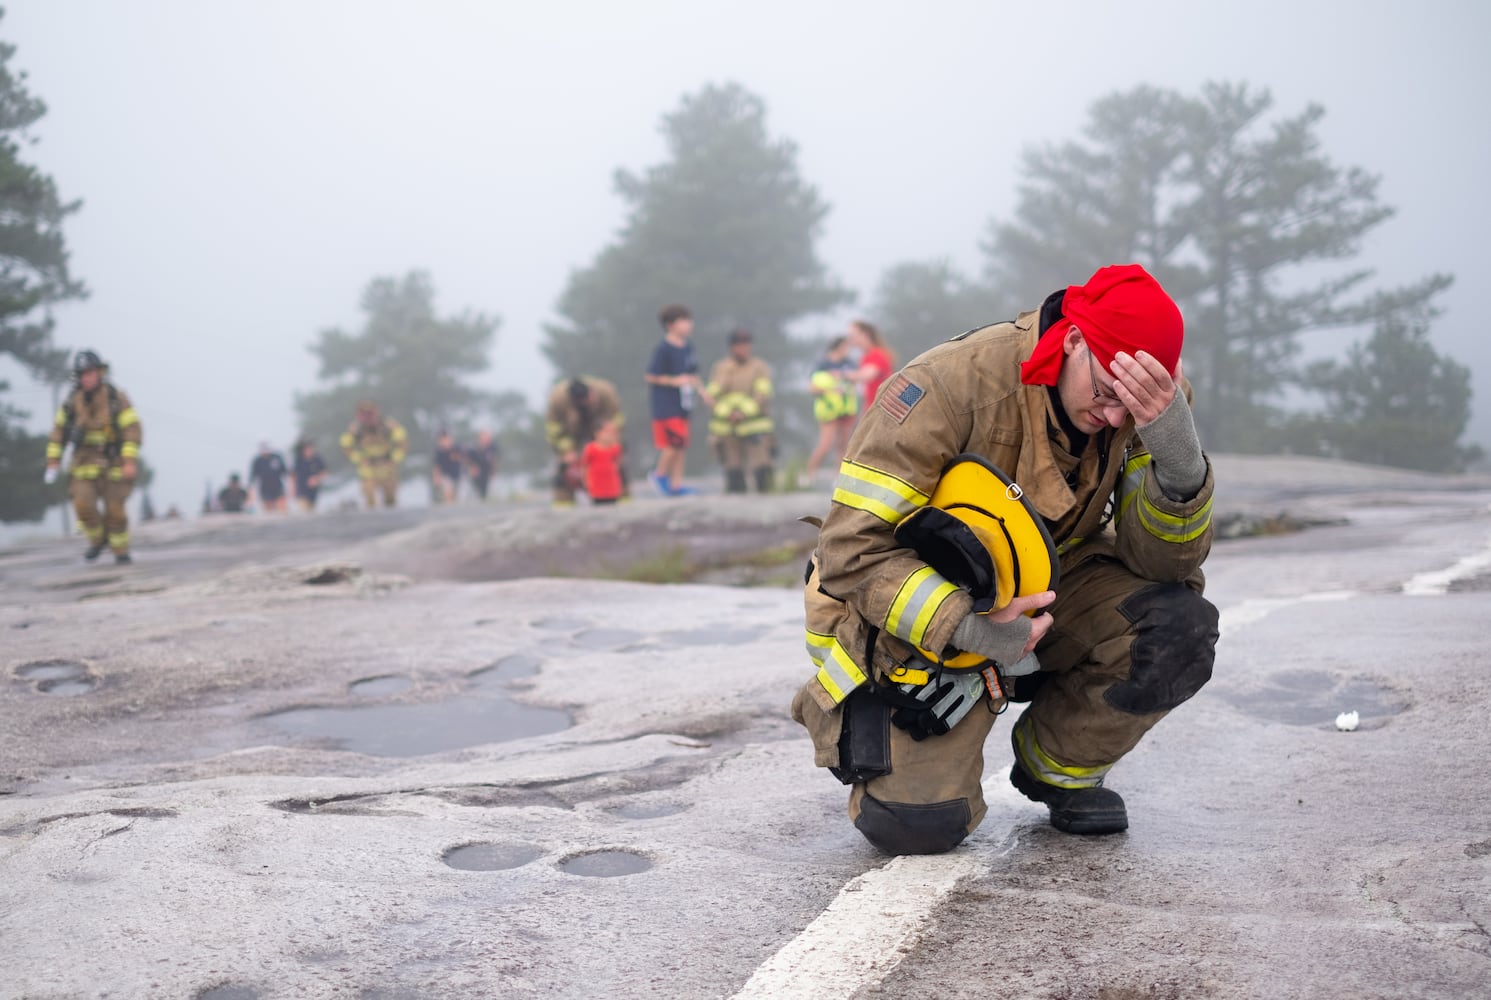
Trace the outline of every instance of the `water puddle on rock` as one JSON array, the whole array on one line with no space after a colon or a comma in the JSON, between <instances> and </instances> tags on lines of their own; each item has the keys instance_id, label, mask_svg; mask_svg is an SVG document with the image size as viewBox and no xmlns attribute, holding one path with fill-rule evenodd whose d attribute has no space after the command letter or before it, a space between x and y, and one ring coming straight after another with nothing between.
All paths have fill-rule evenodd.
<instances>
[{"instance_id":1,"label":"water puddle on rock","mask_svg":"<svg viewBox=\"0 0 1491 1000\"><path fill-rule=\"evenodd\" d=\"M499 659L488 665L472 672L468 675L480 689L489 686L504 686L513 679L534 676L539 672L542 662L538 657L524 654L512 654Z\"/></svg>"},{"instance_id":2,"label":"water puddle on rock","mask_svg":"<svg viewBox=\"0 0 1491 1000\"><path fill-rule=\"evenodd\" d=\"M373 697L397 694L407 690L412 684L411 678L395 675L383 675L374 677L365 678L354 681L349 685L349 689L352 694L362 697Z\"/></svg>"},{"instance_id":3,"label":"water puddle on rock","mask_svg":"<svg viewBox=\"0 0 1491 1000\"><path fill-rule=\"evenodd\" d=\"M1275 673L1267 678L1267 686L1252 691L1222 694L1226 701L1256 717L1290 724L1335 729L1334 721L1339 713L1357 711L1363 721L1362 729L1379 728L1390 717L1401 713L1409 707L1405 698L1389 688L1365 678L1357 677L1338 677L1322 671L1294 670Z\"/></svg>"},{"instance_id":4,"label":"water puddle on rock","mask_svg":"<svg viewBox=\"0 0 1491 1000\"><path fill-rule=\"evenodd\" d=\"M51 660L23 664L14 671L17 677L34 682L37 690L48 695L69 697L89 693L97 687L97 680L89 674L87 666L74 661Z\"/></svg>"},{"instance_id":5,"label":"water puddle on rock","mask_svg":"<svg viewBox=\"0 0 1491 1000\"><path fill-rule=\"evenodd\" d=\"M300 743L320 745L375 756L410 757L558 732L573 724L569 715L562 711L521 705L493 694L467 693L443 702L377 705L361 707L301 707L265 716L261 720Z\"/></svg>"},{"instance_id":6,"label":"water puddle on rock","mask_svg":"<svg viewBox=\"0 0 1491 1000\"><path fill-rule=\"evenodd\" d=\"M262 1000L262 995L258 990L250 986L231 984L224 984L207 989L197 994L196 1000Z\"/></svg>"},{"instance_id":7,"label":"water puddle on rock","mask_svg":"<svg viewBox=\"0 0 1491 1000\"><path fill-rule=\"evenodd\" d=\"M690 805L670 802L626 802L610 810L613 815L623 819L640 820L661 818L678 814L687 810Z\"/></svg>"},{"instance_id":8,"label":"water puddle on rock","mask_svg":"<svg viewBox=\"0 0 1491 1000\"><path fill-rule=\"evenodd\" d=\"M579 633L571 637L571 641L574 645L589 649L598 650L617 651L643 638L643 634L631 630L615 628L594 628Z\"/></svg>"},{"instance_id":9,"label":"water puddle on rock","mask_svg":"<svg viewBox=\"0 0 1491 1000\"><path fill-rule=\"evenodd\" d=\"M646 871L652 867L651 861L639 854L628 851L601 851L570 856L560 861L558 865L560 870L573 875L589 877L618 877Z\"/></svg>"},{"instance_id":10,"label":"water puddle on rock","mask_svg":"<svg viewBox=\"0 0 1491 1000\"><path fill-rule=\"evenodd\" d=\"M521 867L542 856L543 850L535 846L522 844L477 843L456 847L445 852L441 860L450 868L472 871L485 871L506 870Z\"/></svg>"}]
</instances>

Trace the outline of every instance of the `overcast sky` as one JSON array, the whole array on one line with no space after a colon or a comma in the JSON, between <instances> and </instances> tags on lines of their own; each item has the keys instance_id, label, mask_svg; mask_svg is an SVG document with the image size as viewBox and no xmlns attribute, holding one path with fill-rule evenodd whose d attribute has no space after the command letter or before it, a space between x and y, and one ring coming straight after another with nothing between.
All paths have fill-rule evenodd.
<instances>
[{"instance_id":1,"label":"overcast sky","mask_svg":"<svg viewBox=\"0 0 1491 1000\"><path fill-rule=\"evenodd\" d=\"M245 467L260 438L286 447L295 433L292 392L314 386L315 362L304 346L324 327L357 328L359 294L371 277L428 269L444 314L468 308L502 316L490 385L537 394L552 376L538 349L542 327L573 269L589 264L623 221L610 181L614 168L642 169L663 157L658 119L704 83L736 81L765 98L771 131L799 143L801 171L832 207L819 251L833 272L867 299L884 268L897 261L942 257L975 274L986 223L1014 207L1020 150L1077 136L1092 100L1142 82L1193 91L1205 80L1241 80L1272 91L1280 115L1320 102L1328 112L1319 132L1332 159L1382 175L1379 197L1399 211L1365 246L1364 260L1392 284L1442 270L1459 276L1434 335L1439 348L1473 368L1478 400L1473 437L1491 447L1491 355L1474 324L1488 209L1491 5L1477 2L1007 3L624 2L544 3L285 0L25 0L8 3L0 35L19 47L11 64L50 108L26 155L85 207L65 225L75 272L93 291L87 302L58 308L58 343L99 350L142 413L158 505L198 506L204 481ZM19 384L16 402L46 412L51 392Z\"/></svg>"}]
</instances>

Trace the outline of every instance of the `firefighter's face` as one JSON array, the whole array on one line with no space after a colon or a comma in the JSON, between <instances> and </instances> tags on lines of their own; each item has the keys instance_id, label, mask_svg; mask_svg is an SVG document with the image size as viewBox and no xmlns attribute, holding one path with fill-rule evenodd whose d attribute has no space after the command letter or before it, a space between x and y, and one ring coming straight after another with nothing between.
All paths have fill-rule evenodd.
<instances>
[{"instance_id":1,"label":"firefighter's face","mask_svg":"<svg viewBox=\"0 0 1491 1000\"><path fill-rule=\"evenodd\" d=\"M1066 335L1063 344L1065 355L1057 386L1062 405L1073 424L1083 433L1092 434L1105 428L1121 426L1128 415L1127 409L1114 393L1112 377L1101 370L1095 356L1082 338L1079 330L1074 325Z\"/></svg>"},{"instance_id":2,"label":"firefighter's face","mask_svg":"<svg viewBox=\"0 0 1491 1000\"><path fill-rule=\"evenodd\" d=\"M83 371L79 376L79 384L82 389L86 391L91 391L97 388L101 380L101 370L96 368L90 368Z\"/></svg>"}]
</instances>

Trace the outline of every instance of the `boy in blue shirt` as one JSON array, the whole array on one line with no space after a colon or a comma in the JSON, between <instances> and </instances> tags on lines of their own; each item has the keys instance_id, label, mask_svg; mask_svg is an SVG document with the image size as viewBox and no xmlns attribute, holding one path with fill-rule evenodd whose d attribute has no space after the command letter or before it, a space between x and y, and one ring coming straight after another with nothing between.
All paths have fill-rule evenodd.
<instances>
[{"instance_id":1,"label":"boy in blue shirt","mask_svg":"<svg viewBox=\"0 0 1491 1000\"><path fill-rule=\"evenodd\" d=\"M690 339L693 329L691 314L683 305L668 305L658 315L665 334L655 349L646 370L645 378L650 388L650 408L654 444L659 450L658 463L648 477L662 496L680 496L692 494L693 490L682 485L686 451L690 441L689 417L696 395L708 405L713 405L698 376L699 366Z\"/></svg>"}]
</instances>

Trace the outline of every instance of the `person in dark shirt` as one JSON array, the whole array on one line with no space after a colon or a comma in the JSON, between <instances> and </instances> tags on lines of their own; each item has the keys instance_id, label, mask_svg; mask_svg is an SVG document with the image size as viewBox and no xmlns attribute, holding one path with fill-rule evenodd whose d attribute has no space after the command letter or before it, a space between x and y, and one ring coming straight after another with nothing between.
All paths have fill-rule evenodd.
<instances>
[{"instance_id":1,"label":"person in dark shirt","mask_svg":"<svg viewBox=\"0 0 1491 1000\"><path fill-rule=\"evenodd\" d=\"M297 446L293 469L293 489L299 505L304 512L310 513L314 512L321 486L325 479L326 465L316 449L314 443L308 440L301 440Z\"/></svg>"},{"instance_id":2,"label":"person in dark shirt","mask_svg":"<svg viewBox=\"0 0 1491 1000\"><path fill-rule=\"evenodd\" d=\"M650 405L654 443L660 453L656 467L649 478L662 496L681 496L694 492L682 485L685 457L690 439L689 418L695 395L712 408L714 401L707 394L698 375L699 367L690 338L694 329L690 311L682 305L669 305L660 312L659 319L665 334L655 349L646 370L645 379L650 388Z\"/></svg>"},{"instance_id":3,"label":"person in dark shirt","mask_svg":"<svg viewBox=\"0 0 1491 1000\"><path fill-rule=\"evenodd\" d=\"M251 501L257 488L258 501L264 511L284 512L287 508L286 487L285 480L287 469L283 457L273 450L268 442L262 442L257 456L251 462L248 478L248 485Z\"/></svg>"},{"instance_id":4,"label":"person in dark shirt","mask_svg":"<svg viewBox=\"0 0 1491 1000\"><path fill-rule=\"evenodd\" d=\"M237 473L231 473L227 485L220 490L217 496L219 510L223 512L240 513L244 511L249 498L249 492L244 487Z\"/></svg>"},{"instance_id":5,"label":"person in dark shirt","mask_svg":"<svg viewBox=\"0 0 1491 1000\"><path fill-rule=\"evenodd\" d=\"M478 433L477 442L466 450L466 463L472 486L479 499L486 500L490 481L497 467L499 455L499 448L490 430L484 430Z\"/></svg>"},{"instance_id":6,"label":"person in dark shirt","mask_svg":"<svg viewBox=\"0 0 1491 1000\"><path fill-rule=\"evenodd\" d=\"M463 453L455 444L452 436L448 430L442 429L438 435L432 470L432 476L435 502L448 504L455 503L463 462Z\"/></svg>"}]
</instances>

